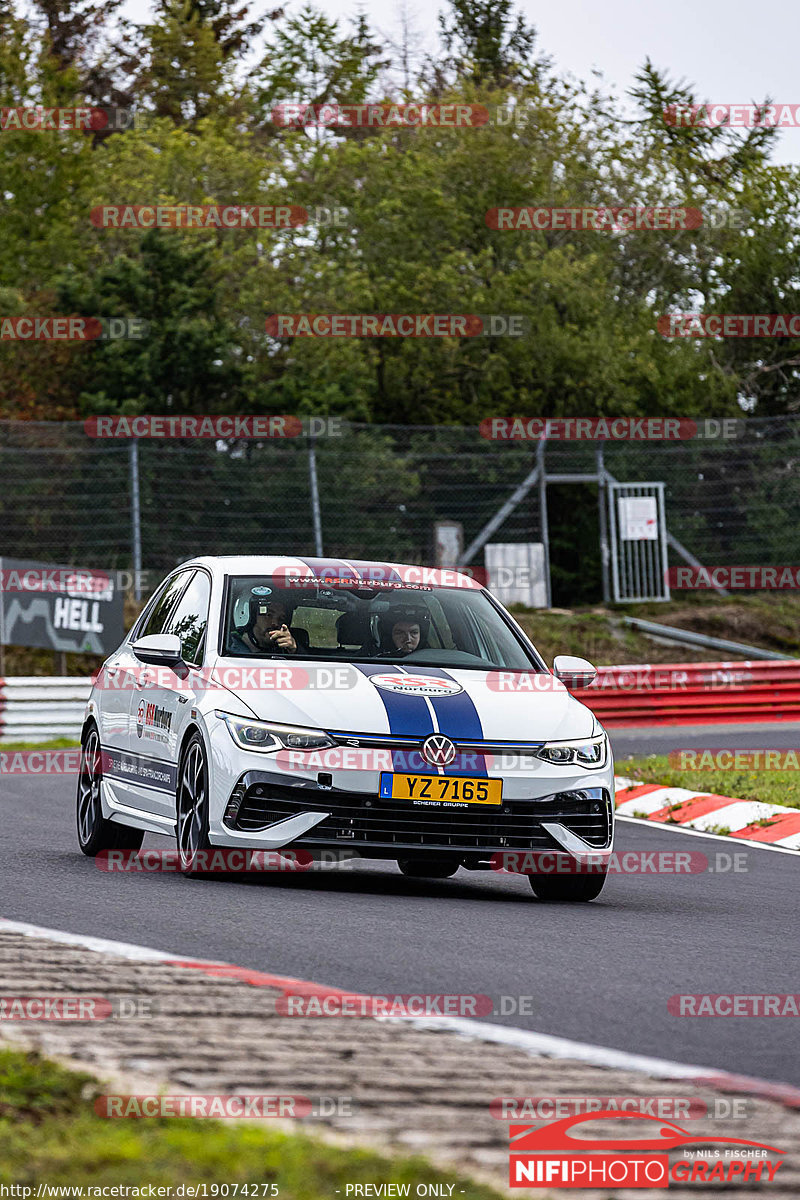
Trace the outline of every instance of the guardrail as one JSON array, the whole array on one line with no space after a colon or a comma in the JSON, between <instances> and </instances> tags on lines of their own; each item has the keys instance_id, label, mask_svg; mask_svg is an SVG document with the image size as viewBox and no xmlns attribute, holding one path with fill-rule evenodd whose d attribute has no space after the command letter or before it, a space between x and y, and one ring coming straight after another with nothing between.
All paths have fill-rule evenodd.
<instances>
[{"instance_id":1,"label":"guardrail","mask_svg":"<svg viewBox=\"0 0 800 1200\"><path fill-rule=\"evenodd\" d=\"M607 726L775 721L800 721L800 659L777 662L758 661L617 666L599 668L597 678L590 688L577 690L573 693ZM90 677L14 677L0 679L0 741L42 741L58 738L77 738L92 682Z\"/></svg>"},{"instance_id":2,"label":"guardrail","mask_svg":"<svg viewBox=\"0 0 800 1200\"><path fill-rule=\"evenodd\" d=\"M601 667L591 688L576 691L575 695L592 710L603 724L610 727L630 725L687 724L800 720L800 660L641 665Z\"/></svg>"},{"instance_id":3,"label":"guardrail","mask_svg":"<svg viewBox=\"0 0 800 1200\"><path fill-rule=\"evenodd\" d=\"M747 644L702 634L696 632L628 616L622 616L617 619L623 624L635 629L658 640L672 642L714 650L729 654L743 654L747 659L757 660L786 661L786 655L775 651L771 651Z\"/></svg>"},{"instance_id":4,"label":"guardrail","mask_svg":"<svg viewBox=\"0 0 800 1200\"><path fill-rule=\"evenodd\" d=\"M36 742L60 738L78 739L85 707L92 684L91 677L40 677L20 676L0 678L0 740L7 742L25 741Z\"/></svg>"}]
</instances>

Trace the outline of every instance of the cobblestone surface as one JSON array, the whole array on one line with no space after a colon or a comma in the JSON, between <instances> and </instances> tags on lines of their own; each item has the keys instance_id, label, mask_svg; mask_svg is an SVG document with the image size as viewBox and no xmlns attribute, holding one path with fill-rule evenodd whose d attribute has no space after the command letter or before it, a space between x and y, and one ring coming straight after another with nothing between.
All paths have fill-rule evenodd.
<instances>
[{"instance_id":1,"label":"cobblestone surface","mask_svg":"<svg viewBox=\"0 0 800 1200\"><path fill-rule=\"evenodd\" d=\"M0 1022L0 1038L82 1066L109 1083L112 1092L253 1093L323 1094L353 1098L354 1115L300 1120L308 1130L336 1141L398 1151L421 1152L437 1163L469 1172L504 1191L508 1189L508 1128L489 1113L491 1099L502 1096L675 1096L700 1098L710 1106L723 1093L680 1081L660 1081L643 1073L595 1067L577 1061L532 1055L514 1048L464 1037L450 1031L422 1029L405 1022L357 1018L300 1018L277 1015L274 1004L281 991L160 963L142 962L7 931L0 932L0 995L79 994L147 1002L151 1014L86 1022ZM699 1136L742 1137L779 1146L787 1155L772 1184L729 1186L737 1200L800 1197L800 1112L768 1100L747 1098L748 1120L679 1120ZM547 1193L578 1195L584 1200L642 1200L664 1195L663 1190L596 1191ZM720 1186L696 1185L669 1187L669 1197L701 1200L720 1195ZM639 1123L627 1132L627 1136L653 1136ZM515 1196L543 1196L542 1190L514 1190Z\"/></svg>"}]
</instances>

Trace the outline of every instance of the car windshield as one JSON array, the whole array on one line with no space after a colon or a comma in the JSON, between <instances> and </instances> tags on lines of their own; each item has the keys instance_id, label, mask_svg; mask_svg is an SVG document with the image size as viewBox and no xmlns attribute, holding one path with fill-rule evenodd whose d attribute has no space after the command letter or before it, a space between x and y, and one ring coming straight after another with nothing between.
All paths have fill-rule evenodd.
<instances>
[{"instance_id":1,"label":"car windshield","mask_svg":"<svg viewBox=\"0 0 800 1200\"><path fill-rule=\"evenodd\" d=\"M225 656L282 657L289 652L293 658L364 661L459 668L540 671L546 668L528 651L485 593L478 588L412 585L348 584L337 581L277 578L273 576L230 576L221 650Z\"/></svg>"}]
</instances>

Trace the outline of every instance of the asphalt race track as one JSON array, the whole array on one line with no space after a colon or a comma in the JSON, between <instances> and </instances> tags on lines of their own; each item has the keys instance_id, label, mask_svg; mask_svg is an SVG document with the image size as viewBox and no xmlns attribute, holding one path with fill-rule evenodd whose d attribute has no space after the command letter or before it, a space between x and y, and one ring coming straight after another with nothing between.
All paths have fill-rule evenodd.
<instances>
[{"instance_id":1,"label":"asphalt race track","mask_svg":"<svg viewBox=\"0 0 800 1200\"><path fill-rule=\"evenodd\" d=\"M662 725L658 728L621 727L609 730L616 761L627 755L644 756L651 754L665 755L674 750L684 748L728 749L737 747L751 749L800 749L800 726L797 722L783 721L772 723L738 723L725 725L705 724L689 726L672 726Z\"/></svg>"},{"instance_id":2,"label":"asphalt race track","mask_svg":"<svg viewBox=\"0 0 800 1200\"><path fill-rule=\"evenodd\" d=\"M74 830L74 784L70 778L11 776L2 781L2 806L6 833L0 850L1 916L72 932L137 943L189 957L211 958L366 993L477 993L509 998L506 1015L487 1018L541 1032L634 1052L800 1084L795 1017L675 1017L667 1011L667 998L676 993L790 993L797 990L797 923L800 864L795 855L623 821L618 824L617 849L702 851L717 869L734 852L744 855L745 870L686 874L614 874L597 902L586 905L547 905L537 902L523 878L462 871L443 882L406 880L393 865L369 863L310 873L228 877L193 882L172 874L108 874L78 852ZM172 847L167 839L148 834L144 846ZM515 1011L519 996L530 997L524 1012Z\"/></svg>"}]
</instances>

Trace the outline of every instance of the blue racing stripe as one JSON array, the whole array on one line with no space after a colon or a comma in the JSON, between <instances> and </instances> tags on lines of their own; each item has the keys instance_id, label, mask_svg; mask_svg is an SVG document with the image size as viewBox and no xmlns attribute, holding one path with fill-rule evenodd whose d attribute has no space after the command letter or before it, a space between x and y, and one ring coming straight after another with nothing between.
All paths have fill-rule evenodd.
<instances>
[{"instance_id":1,"label":"blue racing stripe","mask_svg":"<svg viewBox=\"0 0 800 1200\"><path fill-rule=\"evenodd\" d=\"M466 691L462 691L453 695L430 697L440 731L455 741L482 741L484 737L482 726L475 704ZM460 754L446 773L464 773L465 760L470 759L469 771L474 774L483 776L487 774L484 756L479 754ZM415 664L402 669L411 673L458 682L446 671L437 667L419 666Z\"/></svg>"},{"instance_id":2,"label":"blue racing stripe","mask_svg":"<svg viewBox=\"0 0 800 1200\"><path fill-rule=\"evenodd\" d=\"M474 703L465 689L450 696L436 696L430 697L439 725L440 731L455 741L484 741L484 734L478 713ZM457 682L448 672L438 667L410 665L402 668L405 672Z\"/></svg>"},{"instance_id":3,"label":"blue racing stripe","mask_svg":"<svg viewBox=\"0 0 800 1200\"><path fill-rule=\"evenodd\" d=\"M389 721L391 733L403 736L425 737L434 731L433 721L424 698L410 695L392 692L375 687L384 705ZM374 675L399 673L396 668L385 665L354 663L355 668L367 677Z\"/></svg>"}]
</instances>

